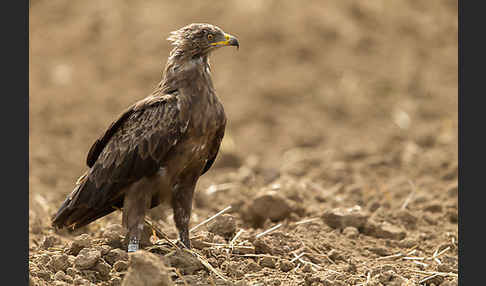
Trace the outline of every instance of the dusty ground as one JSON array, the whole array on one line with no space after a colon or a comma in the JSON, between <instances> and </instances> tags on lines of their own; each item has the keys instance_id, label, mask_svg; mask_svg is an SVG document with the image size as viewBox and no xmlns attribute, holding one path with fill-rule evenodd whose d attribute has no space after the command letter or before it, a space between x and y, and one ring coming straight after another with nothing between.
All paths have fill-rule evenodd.
<instances>
[{"instance_id":1,"label":"dusty ground","mask_svg":"<svg viewBox=\"0 0 486 286\"><path fill-rule=\"evenodd\" d=\"M456 285L458 267L457 226L457 1L432 1L275 1L84 1L32 0L30 14L30 128L29 269L31 285L121 285L128 285L168 278L179 285L210 285L214 284L262 285ZM120 213L114 213L74 233L52 230L49 219L85 169L85 157L92 143L125 107L150 93L158 82L169 51L166 39L169 32L192 22L210 22L239 37L241 50L225 49L212 55L213 79L229 119L227 131L217 163L199 182L191 225L195 225L231 205L225 216L192 232L194 250L214 267L213 271L167 245L152 246L129 259L121 250ZM176 235L170 211L155 209L150 216L159 229L175 239ZM266 230L281 225L272 232L256 237Z\"/></svg>"}]
</instances>

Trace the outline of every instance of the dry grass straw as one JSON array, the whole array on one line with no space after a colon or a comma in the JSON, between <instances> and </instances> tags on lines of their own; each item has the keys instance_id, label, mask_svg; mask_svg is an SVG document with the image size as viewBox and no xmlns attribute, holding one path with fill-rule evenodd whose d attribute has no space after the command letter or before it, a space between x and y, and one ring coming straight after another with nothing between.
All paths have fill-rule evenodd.
<instances>
[{"instance_id":1,"label":"dry grass straw","mask_svg":"<svg viewBox=\"0 0 486 286\"><path fill-rule=\"evenodd\" d=\"M402 210L406 209L411 200L414 196L416 193L416 189L417 191L416 185L410 180L408 180L408 182L411 186L412 190L410 194L407 197L401 207Z\"/></svg>"},{"instance_id":2,"label":"dry grass straw","mask_svg":"<svg viewBox=\"0 0 486 286\"><path fill-rule=\"evenodd\" d=\"M255 238L257 238L257 239L281 227L282 225L282 223L280 223L276 225L269 229L268 229L261 233L256 235Z\"/></svg>"},{"instance_id":3,"label":"dry grass straw","mask_svg":"<svg viewBox=\"0 0 486 286\"><path fill-rule=\"evenodd\" d=\"M311 218L309 219L305 219L298 222L293 223L294 225L298 225L307 223L312 222L321 218Z\"/></svg>"},{"instance_id":4,"label":"dry grass straw","mask_svg":"<svg viewBox=\"0 0 486 286\"><path fill-rule=\"evenodd\" d=\"M192 232L201 226L205 224L219 216L228 210L231 209L231 205L220 211L214 215L200 223L189 230L189 232Z\"/></svg>"},{"instance_id":5,"label":"dry grass straw","mask_svg":"<svg viewBox=\"0 0 486 286\"><path fill-rule=\"evenodd\" d=\"M220 271L216 269L202 256L198 253L192 250L185 249L183 250L190 253L198 259L200 263L204 266L211 272L215 273L218 277L227 282L229 281ZM180 249L177 244L171 241L166 234L159 229L149 218L145 218L145 223L150 226L157 236L163 237L169 244L177 249ZM199 227L207 223L231 208L230 205L216 214L209 218L192 228L189 232L193 231ZM215 244L219 246L229 247L229 244ZM182 277L176 269L176 274L180 277ZM182 278L185 285L188 285L186 281Z\"/></svg>"},{"instance_id":6,"label":"dry grass straw","mask_svg":"<svg viewBox=\"0 0 486 286\"><path fill-rule=\"evenodd\" d=\"M172 246L177 249L179 249L179 248L176 243L175 243L163 232L160 229L155 223L148 218L146 216L145 220L145 224L147 224L155 233L157 237L161 237L165 240ZM161 242L161 240L160 239L156 241L155 244L157 244Z\"/></svg>"},{"instance_id":7,"label":"dry grass straw","mask_svg":"<svg viewBox=\"0 0 486 286\"><path fill-rule=\"evenodd\" d=\"M196 257L201 263L204 266L210 271L214 273L220 278L226 282L230 281L220 272L220 271L215 268L202 256L198 253L194 251L185 249L188 251L196 256Z\"/></svg>"},{"instance_id":8,"label":"dry grass straw","mask_svg":"<svg viewBox=\"0 0 486 286\"><path fill-rule=\"evenodd\" d=\"M210 185L205 191L206 194L210 195L216 192L228 190L232 188L240 186L240 184L238 183L225 183L221 184L215 185Z\"/></svg>"}]
</instances>

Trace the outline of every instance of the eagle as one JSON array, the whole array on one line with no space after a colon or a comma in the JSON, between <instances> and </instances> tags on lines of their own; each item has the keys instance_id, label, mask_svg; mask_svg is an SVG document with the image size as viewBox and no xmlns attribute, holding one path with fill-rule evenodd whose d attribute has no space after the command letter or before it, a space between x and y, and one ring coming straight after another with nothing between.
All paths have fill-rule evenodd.
<instances>
[{"instance_id":1,"label":"eagle","mask_svg":"<svg viewBox=\"0 0 486 286\"><path fill-rule=\"evenodd\" d=\"M160 83L150 95L128 107L107 129L94 143L87 154L86 163L89 168L77 181L74 189L66 198L52 219L52 224L57 230L66 227L73 230L86 225L118 209L122 209L122 224L127 231L128 252L137 251L139 247L146 211L162 203L169 203L173 210L174 221L183 247L191 248L188 229L191 215L193 195L198 178L211 168L218 153L224 134L227 119L221 102L216 95L210 72L209 55L218 48L228 46L235 46L239 49L238 39L214 25L202 23L194 23L171 32L168 39L173 46L168 58Z\"/></svg>"}]
</instances>

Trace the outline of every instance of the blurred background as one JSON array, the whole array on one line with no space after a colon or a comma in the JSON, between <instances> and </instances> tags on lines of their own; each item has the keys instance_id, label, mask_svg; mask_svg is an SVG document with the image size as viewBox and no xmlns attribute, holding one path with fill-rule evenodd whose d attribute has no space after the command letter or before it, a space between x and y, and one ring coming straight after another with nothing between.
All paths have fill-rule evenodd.
<instances>
[{"instance_id":1,"label":"blurred background","mask_svg":"<svg viewBox=\"0 0 486 286\"><path fill-rule=\"evenodd\" d=\"M127 106L150 94L159 81L171 47L166 39L171 31L193 22L211 23L238 37L241 45L239 50L228 48L219 50L211 56L213 81L227 113L228 123L222 149L213 169L201 178L198 189L204 189L212 184L238 181L247 183L250 188L267 184L286 174L293 178L305 177L324 186L355 183L384 185L398 177L412 178L418 184L434 186L446 179L455 178L457 171L458 44L457 1L444 0L372 1L279 1L273 0L221 1L110 1L31 0L30 5L30 62L29 66L30 108L30 233L40 233L49 223L48 219L72 189L75 181L86 170L85 157L92 144ZM219 198L196 210L196 214L207 215L229 203L229 198Z\"/></svg>"}]
</instances>

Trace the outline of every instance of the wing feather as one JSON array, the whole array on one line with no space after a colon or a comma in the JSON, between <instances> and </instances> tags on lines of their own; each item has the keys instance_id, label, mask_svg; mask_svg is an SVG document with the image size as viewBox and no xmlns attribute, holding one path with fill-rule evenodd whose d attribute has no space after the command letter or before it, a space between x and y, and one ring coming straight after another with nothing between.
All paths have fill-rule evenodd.
<instances>
[{"instance_id":1,"label":"wing feather","mask_svg":"<svg viewBox=\"0 0 486 286\"><path fill-rule=\"evenodd\" d=\"M124 187L144 177L153 175L159 168L171 147L173 142L181 137L179 115L180 111L177 105L177 97L173 95L165 95L155 99L151 97L135 104L123 113L116 122L112 124L102 137L95 142L88 155L87 162L92 167L87 180L94 183L98 191L90 195L91 203L99 206L107 201Z\"/></svg>"},{"instance_id":2,"label":"wing feather","mask_svg":"<svg viewBox=\"0 0 486 286\"><path fill-rule=\"evenodd\" d=\"M208 157L208 160L202 172L201 171L201 175L205 174L211 167L213 164L216 158L220 148L220 145L224 136L226 121L218 130L216 135L216 139L212 146L212 148Z\"/></svg>"}]
</instances>

